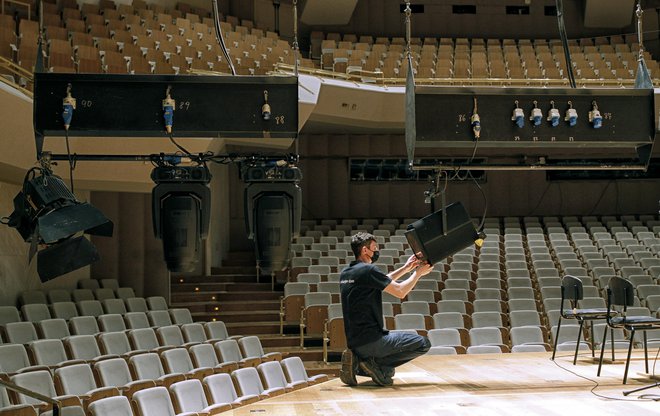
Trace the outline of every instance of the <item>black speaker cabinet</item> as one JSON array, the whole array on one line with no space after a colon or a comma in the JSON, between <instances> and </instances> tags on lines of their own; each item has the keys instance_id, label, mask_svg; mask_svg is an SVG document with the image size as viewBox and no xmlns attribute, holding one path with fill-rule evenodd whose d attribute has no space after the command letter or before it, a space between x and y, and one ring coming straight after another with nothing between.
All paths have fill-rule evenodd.
<instances>
[{"instance_id":1,"label":"black speaker cabinet","mask_svg":"<svg viewBox=\"0 0 660 416\"><path fill-rule=\"evenodd\" d=\"M407 228L405 235L410 246L417 257L427 261L432 264L439 262L445 258L452 255L473 244L482 237L477 231L469 215L461 203L457 202L449 205L443 210L439 210L410 224ZM443 215L446 215L446 230L443 221Z\"/></svg>"}]
</instances>

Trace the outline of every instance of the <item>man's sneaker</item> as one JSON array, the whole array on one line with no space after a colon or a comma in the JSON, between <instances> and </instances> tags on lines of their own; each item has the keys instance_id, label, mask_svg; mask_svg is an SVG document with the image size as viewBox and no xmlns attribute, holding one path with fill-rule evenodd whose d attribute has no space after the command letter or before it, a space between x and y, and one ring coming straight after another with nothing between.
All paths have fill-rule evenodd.
<instances>
[{"instance_id":1,"label":"man's sneaker","mask_svg":"<svg viewBox=\"0 0 660 416\"><path fill-rule=\"evenodd\" d=\"M375 383L381 386L390 386L393 384L393 380L385 376L381 368L375 362L373 358L371 358L365 361L360 361L359 365L360 369L370 376Z\"/></svg>"},{"instance_id":2,"label":"man's sneaker","mask_svg":"<svg viewBox=\"0 0 660 416\"><path fill-rule=\"evenodd\" d=\"M350 349L346 349L342 354L340 376L340 380L345 384L351 386L357 385L356 372L358 365L357 359L354 355Z\"/></svg>"}]
</instances>

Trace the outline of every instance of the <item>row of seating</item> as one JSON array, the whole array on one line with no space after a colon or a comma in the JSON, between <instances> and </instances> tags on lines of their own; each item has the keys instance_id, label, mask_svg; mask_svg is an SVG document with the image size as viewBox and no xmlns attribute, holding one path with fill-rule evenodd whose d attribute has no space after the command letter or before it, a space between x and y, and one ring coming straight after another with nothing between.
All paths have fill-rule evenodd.
<instances>
[{"instance_id":1,"label":"row of seating","mask_svg":"<svg viewBox=\"0 0 660 416\"><path fill-rule=\"evenodd\" d=\"M17 321L13 320L0 326L0 341L19 343L27 343L38 339L51 338L59 339L71 335L93 335L103 332L123 331L133 329L168 327L174 325L181 326L193 324L191 313L188 309L182 308L177 309L142 312L112 313L92 315L72 316L68 318L48 318L36 321ZM211 327L215 330L221 330L226 334L226 329L220 320L203 324ZM5 309L13 307L1 307Z\"/></svg>"},{"instance_id":2,"label":"row of seating","mask_svg":"<svg viewBox=\"0 0 660 416\"><path fill-rule=\"evenodd\" d=\"M57 368L52 375L48 370L33 370L15 374L9 377L9 381L57 400L66 408L63 414L76 415L88 414L101 416L109 414L130 416L134 414L142 416L156 415L160 416L194 412L198 414L215 414L321 382L329 378L323 374L309 378L299 357L291 357L278 361L263 362L256 367L236 369L230 373L218 373L210 369L192 374L171 373L163 374L156 354L148 353L131 357L128 364L123 358L114 358L90 364L82 363ZM32 407L34 411L26 414L37 414L37 410L48 408L45 403L19 393L8 392L0 387L0 414L15 414L21 409ZM171 353L185 354L185 350L170 350Z\"/></svg>"}]
</instances>

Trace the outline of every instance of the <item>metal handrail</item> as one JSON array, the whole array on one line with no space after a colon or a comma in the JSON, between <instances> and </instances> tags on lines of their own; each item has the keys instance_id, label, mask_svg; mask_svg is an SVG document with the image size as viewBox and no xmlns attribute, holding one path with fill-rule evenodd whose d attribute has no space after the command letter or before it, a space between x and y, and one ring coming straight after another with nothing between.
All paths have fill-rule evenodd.
<instances>
[{"instance_id":1,"label":"metal handrail","mask_svg":"<svg viewBox=\"0 0 660 416\"><path fill-rule=\"evenodd\" d=\"M4 386L9 389L47 403L53 406L53 416L59 416L60 410L61 405L59 401L46 396L34 391L28 389L6 380L0 379L0 385Z\"/></svg>"},{"instance_id":2,"label":"metal handrail","mask_svg":"<svg viewBox=\"0 0 660 416\"><path fill-rule=\"evenodd\" d=\"M0 57L0 68L6 69L13 75L20 78L24 78L28 84L32 84L34 80L34 74L27 70L21 67L15 63L3 57ZM12 82L3 77L0 77L0 81L1 81L19 90L26 95L33 98L33 92L21 86L16 82Z\"/></svg>"},{"instance_id":3,"label":"metal handrail","mask_svg":"<svg viewBox=\"0 0 660 416\"><path fill-rule=\"evenodd\" d=\"M491 85L504 86L514 84L526 84L530 86L569 86L569 79L545 78L434 78L415 78L416 84L451 85L469 85L474 86L478 85L485 86ZM350 81L362 82L366 77L373 81L368 84L387 85L405 85L406 78L386 78L382 72L358 71L347 73L340 73L332 71L314 68L299 67L298 71L305 74ZM602 86L625 87L634 85L634 79L580 79L576 82L581 86ZM275 65L275 72L284 73L292 73L294 68L291 64L279 63ZM656 78L655 83L660 85L660 79Z\"/></svg>"}]
</instances>

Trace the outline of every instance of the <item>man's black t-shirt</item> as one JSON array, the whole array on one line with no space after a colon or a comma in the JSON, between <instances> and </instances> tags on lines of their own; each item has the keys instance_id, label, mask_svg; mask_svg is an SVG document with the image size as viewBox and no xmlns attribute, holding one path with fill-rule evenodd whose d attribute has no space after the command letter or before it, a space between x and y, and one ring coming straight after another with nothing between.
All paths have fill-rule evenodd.
<instances>
[{"instance_id":1,"label":"man's black t-shirt","mask_svg":"<svg viewBox=\"0 0 660 416\"><path fill-rule=\"evenodd\" d=\"M382 306L382 291L390 284L391 280L388 276L381 272L375 265L362 262L354 261L341 274L340 279L341 301L348 347L355 348L377 340L389 332L384 329Z\"/></svg>"}]
</instances>

